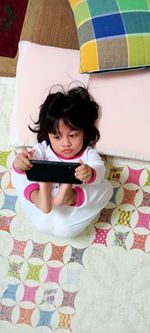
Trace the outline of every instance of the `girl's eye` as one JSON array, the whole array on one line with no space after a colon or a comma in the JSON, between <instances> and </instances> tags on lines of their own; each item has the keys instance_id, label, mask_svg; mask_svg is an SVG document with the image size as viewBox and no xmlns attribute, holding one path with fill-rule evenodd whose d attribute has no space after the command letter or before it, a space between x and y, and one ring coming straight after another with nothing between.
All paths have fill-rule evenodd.
<instances>
[{"instance_id":1,"label":"girl's eye","mask_svg":"<svg viewBox=\"0 0 150 333\"><path fill-rule=\"evenodd\" d=\"M78 136L78 134L77 133L73 133L69 135L71 136L69 137L74 138Z\"/></svg>"},{"instance_id":2,"label":"girl's eye","mask_svg":"<svg viewBox=\"0 0 150 333\"><path fill-rule=\"evenodd\" d=\"M58 135L54 135L53 138L57 140L61 139L60 138L60 136Z\"/></svg>"}]
</instances>

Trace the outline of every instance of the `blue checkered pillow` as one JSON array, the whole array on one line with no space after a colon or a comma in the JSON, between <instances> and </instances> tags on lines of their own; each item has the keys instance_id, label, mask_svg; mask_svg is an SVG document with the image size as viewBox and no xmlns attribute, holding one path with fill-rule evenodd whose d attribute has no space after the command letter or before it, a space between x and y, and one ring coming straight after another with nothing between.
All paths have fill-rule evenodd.
<instances>
[{"instance_id":1,"label":"blue checkered pillow","mask_svg":"<svg viewBox=\"0 0 150 333\"><path fill-rule=\"evenodd\" d=\"M116 70L132 69L150 66L150 0L69 0L71 6L73 11L77 28L80 48L80 72L102 72Z\"/></svg>"}]
</instances>

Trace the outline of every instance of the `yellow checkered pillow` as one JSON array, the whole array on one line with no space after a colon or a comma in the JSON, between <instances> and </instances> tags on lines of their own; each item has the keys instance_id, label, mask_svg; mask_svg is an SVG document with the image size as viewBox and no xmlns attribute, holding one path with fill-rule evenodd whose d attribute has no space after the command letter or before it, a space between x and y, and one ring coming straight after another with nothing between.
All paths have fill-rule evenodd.
<instances>
[{"instance_id":1,"label":"yellow checkered pillow","mask_svg":"<svg viewBox=\"0 0 150 333\"><path fill-rule=\"evenodd\" d=\"M147 67L150 66L150 1L144 0L69 0L74 16L79 39L80 51L80 72L83 73L113 71Z\"/></svg>"}]
</instances>

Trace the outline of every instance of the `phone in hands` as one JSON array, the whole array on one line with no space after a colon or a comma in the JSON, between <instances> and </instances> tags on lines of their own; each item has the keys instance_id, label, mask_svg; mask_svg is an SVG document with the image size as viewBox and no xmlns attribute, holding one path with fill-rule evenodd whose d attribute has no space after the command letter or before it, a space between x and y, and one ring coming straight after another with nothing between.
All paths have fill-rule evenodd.
<instances>
[{"instance_id":1,"label":"phone in hands","mask_svg":"<svg viewBox=\"0 0 150 333\"><path fill-rule=\"evenodd\" d=\"M26 171L27 176L28 180L33 181L46 182L65 183L78 184L82 184L82 181L81 181L75 177L75 170L79 165L80 167L80 163L70 162L57 162L53 161L37 160L31 160L32 165L31 169Z\"/></svg>"}]
</instances>

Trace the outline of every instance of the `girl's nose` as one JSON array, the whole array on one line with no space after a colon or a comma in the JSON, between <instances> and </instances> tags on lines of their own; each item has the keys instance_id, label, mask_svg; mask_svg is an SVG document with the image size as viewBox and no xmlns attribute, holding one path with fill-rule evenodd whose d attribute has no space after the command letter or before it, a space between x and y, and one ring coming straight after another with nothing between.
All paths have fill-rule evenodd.
<instances>
[{"instance_id":1,"label":"girl's nose","mask_svg":"<svg viewBox=\"0 0 150 333\"><path fill-rule=\"evenodd\" d=\"M71 142L70 144L70 139L68 137L64 137L63 140L62 145L65 146L70 146Z\"/></svg>"}]
</instances>

